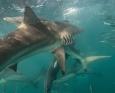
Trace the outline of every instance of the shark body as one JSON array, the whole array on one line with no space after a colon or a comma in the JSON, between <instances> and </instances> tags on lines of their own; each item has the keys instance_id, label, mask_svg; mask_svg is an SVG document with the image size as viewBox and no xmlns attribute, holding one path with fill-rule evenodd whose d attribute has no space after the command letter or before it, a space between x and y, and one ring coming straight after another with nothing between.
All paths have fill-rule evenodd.
<instances>
[{"instance_id":1,"label":"shark body","mask_svg":"<svg viewBox=\"0 0 115 93\"><path fill-rule=\"evenodd\" d=\"M54 55L61 61L58 61L60 67L63 73L65 72L65 66L64 68L65 63L64 52L62 52L61 51L63 51L63 45L67 45L72 43L72 34L76 33L78 29L76 27L66 23L56 22L50 22L46 21L42 22L41 21L35 14L30 7L26 7L25 10L23 20L20 21L22 22L17 22L21 24L19 24L16 30L8 34L5 38L1 39L0 40L0 70L1 72L4 68L9 67L13 65L18 63L19 62L24 58L29 56L34 55L37 53L43 52L44 51L48 51L57 55ZM60 51L60 52L56 52L59 51ZM73 29L73 33L72 31Z\"/></svg>"},{"instance_id":2,"label":"shark body","mask_svg":"<svg viewBox=\"0 0 115 93\"><path fill-rule=\"evenodd\" d=\"M91 63L96 62L97 62L97 60L105 59L107 58L111 58L111 56L103 56L99 55L95 56L91 56L83 57L79 55L81 54L78 54L77 50L72 47L72 48L69 49L65 52L66 56L65 55L66 61L69 56L70 56L77 61L76 62L74 65L75 66L70 67L69 71L67 67L66 74L64 76L58 77L59 73L60 75L59 70L59 66L56 59L55 60L49 67L48 71L47 72L47 78L46 78L44 86L45 86L45 93L51 93L53 83L54 84L63 83L68 80L76 76L82 75L84 74L93 75L97 75L95 76L100 75L101 75L101 73L97 73L90 71L88 71L88 67ZM67 62L66 65L68 65ZM70 53L67 53L68 52ZM68 54L70 55L67 55ZM77 65L78 64L80 65Z\"/></svg>"},{"instance_id":3,"label":"shark body","mask_svg":"<svg viewBox=\"0 0 115 93\"><path fill-rule=\"evenodd\" d=\"M20 21L16 22L17 17L14 22L14 20L10 20L10 22L15 23L16 23L17 27L18 28L14 31L8 34L5 38L1 39L0 40L0 71L1 71L6 68L9 67L16 70L16 64L26 57L37 54L37 53L49 51L49 52L53 53L57 61L59 68L60 68L62 73L65 74L65 53L64 46L67 46L72 44L73 42L73 37L79 30L78 28L68 23L62 22L53 21L41 20L37 17L31 8L27 6L25 9L24 16L22 19L20 16ZM50 82L50 78L48 78L45 83L46 93L50 92L50 90L46 90L51 87L53 80L53 78ZM54 70L53 74L55 72ZM57 74L56 72L55 75Z\"/></svg>"}]
</instances>

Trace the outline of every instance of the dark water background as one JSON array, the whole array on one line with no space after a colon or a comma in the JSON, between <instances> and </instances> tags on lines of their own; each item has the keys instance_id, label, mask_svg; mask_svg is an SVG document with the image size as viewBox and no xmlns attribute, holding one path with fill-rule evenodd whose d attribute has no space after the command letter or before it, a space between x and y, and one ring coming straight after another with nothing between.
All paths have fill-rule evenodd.
<instances>
[{"instance_id":1,"label":"dark water background","mask_svg":"<svg viewBox=\"0 0 115 93\"><path fill-rule=\"evenodd\" d=\"M99 73L99 75L82 75L72 78L64 83L60 83L59 85L54 86L53 91L55 91L51 93L115 93L115 40L115 0L0 0L0 36L1 38L9 32L15 30L15 25L3 21L3 18L9 16L16 16L23 15L23 9L25 5L26 4L30 5L33 8L37 15L44 17L51 20L57 20L61 21L66 20L70 21L70 23L74 24L83 29L83 31L78 37L77 42L76 40L77 45L76 46L79 50L83 56L100 55L104 55L113 56L111 57L112 58L99 60L89 65L88 68L89 69L93 72ZM51 54L47 53L42 53L40 54L24 60L18 66L18 71L30 78L35 78L38 74L42 72L45 73L45 71L52 61L53 60L53 56ZM9 82L6 84L0 84L0 93L43 93L43 80L42 80L38 83L38 87L36 87L30 84L23 82Z\"/></svg>"}]
</instances>

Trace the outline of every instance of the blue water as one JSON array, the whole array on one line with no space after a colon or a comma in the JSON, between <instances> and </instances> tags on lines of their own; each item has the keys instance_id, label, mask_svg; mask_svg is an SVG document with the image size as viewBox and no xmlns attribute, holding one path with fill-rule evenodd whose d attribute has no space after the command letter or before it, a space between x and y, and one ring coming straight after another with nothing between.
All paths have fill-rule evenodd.
<instances>
[{"instance_id":1,"label":"blue water","mask_svg":"<svg viewBox=\"0 0 115 93\"><path fill-rule=\"evenodd\" d=\"M99 74L91 75L87 74L83 75L78 75L68 80L67 81L53 86L52 91L52 93L115 93L115 40L115 0L0 0L0 36L1 38L11 31L15 30L16 26L13 24L8 23L3 20L4 17L14 16L18 16L23 15L23 11L25 4L29 4L39 17L40 16L41 16L50 20L55 20L62 21L67 20L71 23L79 27L83 30L77 38L76 43L76 47L84 57L94 55L100 55L111 56L111 58L103 59L94 62L89 65L88 68L91 72L97 73ZM14 81L10 81L4 84L0 84L0 93L43 93L44 89L44 85L43 84L44 78L43 74L47 71L48 66L50 65L53 60L53 55L49 53L45 52L47 53L41 53L38 55L33 56L20 62L18 66L18 72L23 74L29 78L33 79L39 76L43 76L43 77L37 85L37 87L36 87L30 83L24 82Z\"/></svg>"}]
</instances>

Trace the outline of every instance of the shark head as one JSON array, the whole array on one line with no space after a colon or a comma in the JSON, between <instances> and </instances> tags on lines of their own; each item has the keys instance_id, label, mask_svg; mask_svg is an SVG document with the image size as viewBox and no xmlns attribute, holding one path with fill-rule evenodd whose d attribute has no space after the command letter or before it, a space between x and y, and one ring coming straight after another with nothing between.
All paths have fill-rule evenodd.
<instances>
[{"instance_id":1,"label":"shark head","mask_svg":"<svg viewBox=\"0 0 115 93\"><path fill-rule=\"evenodd\" d=\"M64 21L63 22L55 21L51 21L46 19L40 18L42 17L37 18L37 17L33 11L30 7L25 7L28 9L25 9L26 13L25 11L25 15L28 15L25 17L21 16L11 17L7 17L3 18L3 20L8 22L11 23L15 24L17 27L25 27L26 25L25 26L23 21L27 21L24 23L29 24L33 25L32 24L36 25L36 27L42 28L39 26L42 26L38 23L40 23L46 27L49 32L49 33L54 34L52 35L58 39L56 40L59 40L60 41L62 45L69 45L73 43L73 41L74 35L75 35L81 32L81 31L82 30L77 27L73 25L68 22ZM32 20L28 22L27 20ZM28 17L29 16L31 17ZM35 24L36 23L38 24Z\"/></svg>"},{"instance_id":2,"label":"shark head","mask_svg":"<svg viewBox=\"0 0 115 93\"><path fill-rule=\"evenodd\" d=\"M56 33L57 36L60 40L64 46L66 46L70 45L74 43L74 40L75 36L81 32L81 30L77 27L73 25L68 22L63 21L65 22L53 21L48 21L46 20L41 22L44 24L45 24L49 31L53 31L51 32Z\"/></svg>"}]
</instances>

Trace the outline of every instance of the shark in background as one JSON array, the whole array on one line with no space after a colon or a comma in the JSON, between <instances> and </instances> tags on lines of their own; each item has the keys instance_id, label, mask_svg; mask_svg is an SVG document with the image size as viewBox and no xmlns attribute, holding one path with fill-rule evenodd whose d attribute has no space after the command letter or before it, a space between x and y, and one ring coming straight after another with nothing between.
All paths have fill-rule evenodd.
<instances>
[{"instance_id":1,"label":"shark in background","mask_svg":"<svg viewBox=\"0 0 115 93\"><path fill-rule=\"evenodd\" d=\"M65 63L68 56L71 56L77 60L78 63L79 61L82 65L81 69L77 72L79 72L87 70L87 66L89 63L99 59L108 58L112 57L110 56L100 56L102 55L97 56L93 56L83 57L78 53L76 48L74 46L75 41L74 38L77 34L81 32L80 29L73 25L68 22L62 22L46 20L36 16L36 15L31 8L27 6L25 9L24 16L14 17L8 17L4 18L4 20L11 23L16 24L17 28L16 31L15 31L11 33L2 40L0 40L0 56L2 56L1 60L0 58L1 67L0 65L1 70L5 68L5 67L9 67L15 70L16 70L16 64L26 57L37 54L41 52L47 51L51 52L54 56L54 60L47 72L47 76L44 85L45 89L45 93L50 93L51 91L52 86L53 82L59 82L59 80L55 81L57 78L57 74L60 69L63 75L64 75L60 81L62 81L66 79L71 76L73 76L72 77L76 75L76 72L74 72L68 73L66 70Z\"/></svg>"},{"instance_id":2,"label":"shark in background","mask_svg":"<svg viewBox=\"0 0 115 93\"><path fill-rule=\"evenodd\" d=\"M89 56L85 58L84 56L84 63L82 64L80 60L79 61L78 57L74 56L72 56L74 60L75 58L75 63L74 65L69 67L69 68L67 68L66 74L64 76L60 76L59 67L56 60L50 65L47 73L47 77L44 86L45 84L45 88L46 92L44 93L52 93L52 87L53 85L66 84L66 80L67 81L73 78L74 77L76 77L82 75L86 75L90 76L91 75L100 76L98 77L103 76L102 73L96 72L94 72L90 69L88 69L88 66L93 63L99 61L97 60L102 60L103 63L103 59L107 58L111 58L111 56L103 56L99 55L97 56ZM66 68L67 67L68 67L67 65L70 65L68 64L67 63L66 61ZM66 60L67 60L68 56L66 56ZM76 54L77 56L78 51Z\"/></svg>"},{"instance_id":3,"label":"shark in background","mask_svg":"<svg viewBox=\"0 0 115 93\"><path fill-rule=\"evenodd\" d=\"M40 84L39 83L42 79L43 77L46 77L45 82L43 83L45 83L44 86L44 91L47 91L44 93L50 92L48 93L52 93L53 89L51 89L53 85L56 86L54 85L58 86L63 83L65 84L63 85L69 84L65 82L73 78L74 77L81 75L87 74L88 75L102 76L102 74L100 73L93 72L89 71L85 72L83 69L82 71L83 67L81 65L83 64L77 65L75 66L70 68L64 76L59 76L57 75L62 74L59 71L59 67L55 65L57 64L56 60L54 63L50 64L48 72L47 71L47 69L43 67L36 77L32 78L30 78L26 76L21 73L18 72L18 73L15 71L9 68L4 69L1 73L0 71L0 85L4 85L4 88L5 89L8 89L6 88L5 87L7 86L5 85L9 83L9 81L17 82L21 82L25 85L21 88L25 88L29 85L32 85L34 88L39 89ZM88 65L92 64L91 63L96 61L97 60L103 59L105 58L109 58L109 55L108 57L106 56L100 56L97 58L93 58L89 60L91 61L86 64ZM78 63L76 60L76 64ZM47 74L47 78L46 76L46 72ZM48 90L46 89L49 88ZM95 57L97 57L96 55ZM67 63L66 65L68 65ZM73 69L74 67L74 71ZM58 78L56 77L58 76Z\"/></svg>"}]
</instances>

